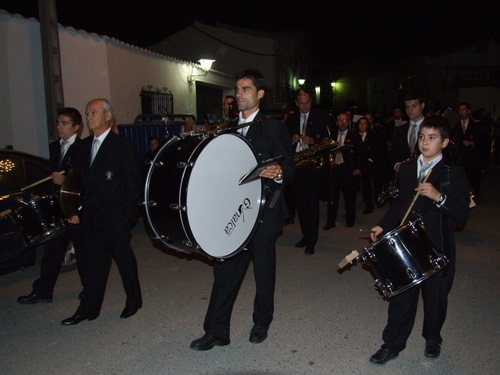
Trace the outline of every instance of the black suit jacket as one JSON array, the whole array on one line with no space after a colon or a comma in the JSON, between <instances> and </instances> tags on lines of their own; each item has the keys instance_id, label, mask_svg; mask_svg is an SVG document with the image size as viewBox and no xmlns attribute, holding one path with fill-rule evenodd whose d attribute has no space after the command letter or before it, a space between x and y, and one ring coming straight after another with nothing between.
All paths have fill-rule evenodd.
<instances>
[{"instance_id":1,"label":"black suit jacket","mask_svg":"<svg viewBox=\"0 0 500 375\"><path fill-rule=\"evenodd\" d=\"M355 146L351 149L347 149L344 151L342 151L343 161L345 166L353 170L356 169L360 169L360 159L361 137L359 133L349 130L348 129L344 139L344 146ZM336 127L331 133L333 140L337 141L339 131Z\"/></svg>"},{"instance_id":2,"label":"black suit jacket","mask_svg":"<svg viewBox=\"0 0 500 375\"><path fill-rule=\"evenodd\" d=\"M49 146L49 166L51 172L58 172L64 170L67 174L72 168L74 159L77 153L78 149L81 145L82 140L77 137L72 145L67 150L62 161L60 161L60 153L61 149L60 140L52 142Z\"/></svg>"},{"instance_id":3,"label":"black suit jacket","mask_svg":"<svg viewBox=\"0 0 500 375\"><path fill-rule=\"evenodd\" d=\"M448 195L445 202L439 209L430 198L422 196L417 199L407 220L414 220L419 214L422 218L428 235L436 249L443 251L448 255L454 254L454 222L459 221L464 221L468 218L470 197L465 175L462 167L452 166L446 166L443 158L433 169L427 181L431 183L442 193ZM380 221L379 225L386 231L390 231L399 225L410 205L415 195L415 189L418 185L417 170L417 160L412 160L401 165L399 172L399 194L393 204ZM448 179L447 174L449 178L449 188L443 187L442 183Z\"/></svg>"},{"instance_id":4,"label":"black suit jacket","mask_svg":"<svg viewBox=\"0 0 500 375\"><path fill-rule=\"evenodd\" d=\"M141 180L141 175L138 156L134 147L128 140L111 131L104 140L91 166L90 165L91 152L94 136L90 136L84 139L78 153L76 165L81 171L84 192L83 219L90 211L93 216L108 221L111 226L114 220L131 222L137 214Z\"/></svg>"},{"instance_id":5,"label":"black suit jacket","mask_svg":"<svg viewBox=\"0 0 500 375\"><path fill-rule=\"evenodd\" d=\"M452 132L452 136L451 137L454 142L457 149L462 158L475 157L477 158L482 145L484 144L482 131L480 125L469 118L469 122L466 130L464 134L463 128L461 122L457 123ZM464 139L473 142L474 142L474 146L465 147L463 143Z\"/></svg>"},{"instance_id":6,"label":"black suit jacket","mask_svg":"<svg viewBox=\"0 0 500 375\"><path fill-rule=\"evenodd\" d=\"M360 134L361 139L359 149L359 165L361 170L364 171L372 168L375 160L376 150L376 139L372 132L368 131L363 142L361 135Z\"/></svg>"},{"instance_id":7,"label":"black suit jacket","mask_svg":"<svg viewBox=\"0 0 500 375\"><path fill-rule=\"evenodd\" d=\"M295 170L290 147L291 141L285 126L276 120L266 118L260 109L254 120L258 120L250 126L247 132L246 137L256 150L262 161L278 156L283 155L284 159L280 164L284 177L283 183L279 184L270 179L264 178L262 179L267 192L268 192L262 218L263 225L272 232L275 232L281 228L284 220L287 215L287 210L283 195L279 195L278 200L273 207L269 207L273 197L284 186L292 182L295 175ZM236 118L231 125L235 125L239 122Z\"/></svg>"},{"instance_id":8,"label":"black suit jacket","mask_svg":"<svg viewBox=\"0 0 500 375\"><path fill-rule=\"evenodd\" d=\"M321 110L314 108L312 108L309 113L307 120L306 131L306 135L314 139L314 144L321 142L324 138L328 136L328 132L327 128L331 122L329 118L327 113ZM288 117L286 122L287 128L291 137L295 134L300 134L300 126L301 118L302 114L299 112L295 112ZM295 153L297 143L292 143L292 149Z\"/></svg>"},{"instance_id":9,"label":"black suit jacket","mask_svg":"<svg viewBox=\"0 0 500 375\"><path fill-rule=\"evenodd\" d=\"M392 141L391 160L392 167L399 162L404 161L408 159L412 153L408 141L408 134L410 123L408 122L405 124L395 128Z\"/></svg>"}]
</instances>

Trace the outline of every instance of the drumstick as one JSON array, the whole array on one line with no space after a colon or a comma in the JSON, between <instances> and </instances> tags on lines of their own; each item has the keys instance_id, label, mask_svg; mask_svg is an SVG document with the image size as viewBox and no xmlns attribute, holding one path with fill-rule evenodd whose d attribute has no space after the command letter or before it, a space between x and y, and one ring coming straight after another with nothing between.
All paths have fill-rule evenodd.
<instances>
[{"instance_id":1,"label":"drumstick","mask_svg":"<svg viewBox=\"0 0 500 375\"><path fill-rule=\"evenodd\" d=\"M410 212L420 193L420 191L417 191L405 215L400 224L401 227L405 222ZM426 183L426 182L430 175L432 171L432 169L429 169L429 171L422 182L422 183Z\"/></svg>"},{"instance_id":2,"label":"drumstick","mask_svg":"<svg viewBox=\"0 0 500 375\"><path fill-rule=\"evenodd\" d=\"M22 188L19 190L23 191L40 184L49 180L52 179L52 175L51 175L36 182L32 184ZM64 169L63 171L55 172L57 174L63 174L65 173Z\"/></svg>"}]
</instances>

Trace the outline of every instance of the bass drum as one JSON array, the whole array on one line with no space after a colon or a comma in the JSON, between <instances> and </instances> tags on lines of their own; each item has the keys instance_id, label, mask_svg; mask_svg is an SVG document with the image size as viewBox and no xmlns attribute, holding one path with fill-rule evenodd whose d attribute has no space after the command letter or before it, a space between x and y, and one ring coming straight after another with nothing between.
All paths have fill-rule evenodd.
<instances>
[{"instance_id":1,"label":"bass drum","mask_svg":"<svg viewBox=\"0 0 500 375\"><path fill-rule=\"evenodd\" d=\"M154 233L154 237L172 249L183 252L197 252L212 258L221 260L236 255L249 243L258 226L264 205L262 180L258 179L239 186L239 179L258 163L257 153L245 138L237 134L225 134L216 136L199 136L180 139L176 137L172 138L161 147L153 160L148 172L145 185L145 209L147 221Z\"/></svg>"}]
</instances>

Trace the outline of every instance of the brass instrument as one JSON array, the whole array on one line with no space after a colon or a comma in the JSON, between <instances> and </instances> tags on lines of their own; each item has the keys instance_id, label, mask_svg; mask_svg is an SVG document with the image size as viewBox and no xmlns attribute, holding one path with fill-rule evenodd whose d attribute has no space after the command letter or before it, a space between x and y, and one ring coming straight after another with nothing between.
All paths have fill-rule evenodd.
<instances>
[{"instance_id":1,"label":"brass instrument","mask_svg":"<svg viewBox=\"0 0 500 375\"><path fill-rule=\"evenodd\" d=\"M296 168L302 168L308 166L313 166L318 169L322 168L324 161L324 153L329 152L333 149L337 147L337 141L330 138L326 138L321 142L311 146L305 150L297 152L293 154L293 160Z\"/></svg>"},{"instance_id":2,"label":"brass instrument","mask_svg":"<svg viewBox=\"0 0 500 375\"><path fill-rule=\"evenodd\" d=\"M392 198L392 199L396 198L399 194L399 190L397 185L398 177L398 173L395 173L389 182L387 188L379 194L378 194L376 202L378 207L383 207L387 200L387 199Z\"/></svg>"}]
</instances>

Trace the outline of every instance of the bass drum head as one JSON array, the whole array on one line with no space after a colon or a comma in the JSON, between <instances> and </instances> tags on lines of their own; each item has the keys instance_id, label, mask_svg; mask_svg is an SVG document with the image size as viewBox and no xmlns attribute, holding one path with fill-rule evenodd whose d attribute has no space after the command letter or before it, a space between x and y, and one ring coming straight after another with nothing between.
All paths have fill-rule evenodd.
<instances>
[{"instance_id":1,"label":"bass drum head","mask_svg":"<svg viewBox=\"0 0 500 375\"><path fill-rule=\"evenodd\" d=\"M204 252L215 258L226 258L236 253L249 243L257 227L263 205L262 183L261 178L239 186L239 179L258 163L256 154L254 150L246 139L236 134L224 134L211 139L202 150L195 162L189 174L189 180L186 175L183 180L183 188L181 192L181 201L185 202L186 210L182 217L185 231L193 242L197 244Z\"/></svg>"}]
</instances>

